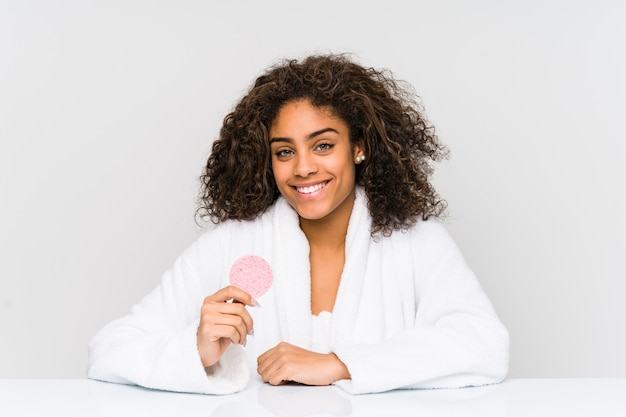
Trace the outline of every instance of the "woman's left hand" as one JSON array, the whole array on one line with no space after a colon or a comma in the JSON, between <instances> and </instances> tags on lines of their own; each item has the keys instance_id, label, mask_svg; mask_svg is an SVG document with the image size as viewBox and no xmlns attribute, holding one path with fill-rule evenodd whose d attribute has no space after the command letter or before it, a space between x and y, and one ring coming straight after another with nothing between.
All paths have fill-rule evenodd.
<instances>
[{"instance_id":1,"label":"woman's left hand","mask_svg":"<svg viewBox=\"0 0 626 417\"><path fill-rule=\"evenodd\" d=\"M350 379L350 375L346 366L334 353L326 354L315 353L281 341L281 343L259 356L257 371L264 381L272 385L278 385L288 382L295 382L310 385L329 385L340 379Z\"/></svg>"}]
</instances>

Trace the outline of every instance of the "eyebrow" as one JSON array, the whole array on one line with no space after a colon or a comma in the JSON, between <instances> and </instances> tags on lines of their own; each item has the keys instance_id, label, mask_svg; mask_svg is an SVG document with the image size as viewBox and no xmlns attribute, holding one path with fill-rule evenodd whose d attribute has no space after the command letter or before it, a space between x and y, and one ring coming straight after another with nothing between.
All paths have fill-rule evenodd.
<instances>
[{"instance_id":1,"label":"eyebrow","mask_svg":"<svg viewBox=\"0 0 626 417\"><path fill-rule=\"evenodd\" d=\"M306 140L310 140L325 133L330 132L339 133L337 130L330 127L329 127L313 132L307 136ZM275 142L286 142L291 143L294 141L290 138L284 137L275 137L270 139L270 144L274 143Z\"/></svg>"}]
</instances>

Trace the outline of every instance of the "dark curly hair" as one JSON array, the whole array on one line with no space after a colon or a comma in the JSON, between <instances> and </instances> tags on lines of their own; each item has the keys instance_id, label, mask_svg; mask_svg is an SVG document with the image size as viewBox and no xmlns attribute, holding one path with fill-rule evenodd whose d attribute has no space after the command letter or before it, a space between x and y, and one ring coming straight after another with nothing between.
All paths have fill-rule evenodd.
<instances>
[{"instance_id":1,"label":"dark curly hair","mask_svg":"<svg viewBox=\"0 0 626 417\"><path fill-rule=\"evenodd\" d=\"M208 219L216 223L225 220L251 220L264 212L280 195L273 176L269 140L269 130L280 109L287 103L303 99L309 100L314 107L326 107L349 126L350 139L354 144L362 139L367 159L356 167L356 182L364 187L372 220L371 234L390 235L393 231L410 228L419 218L440 217L445 212L446 204L437 194L429 179L433 171L431 163L447 157L447 149L439 141L432 126L426 121L412 87L395 79L389 71L366 68L353 62L344 53L318 56L310 56L302 60L288 60L270 68L262 75L258 77L250 90L224 119L219 138L215 140L201 179L200 205L197 214L201 219Z\"/></svg>"}]
</instances>

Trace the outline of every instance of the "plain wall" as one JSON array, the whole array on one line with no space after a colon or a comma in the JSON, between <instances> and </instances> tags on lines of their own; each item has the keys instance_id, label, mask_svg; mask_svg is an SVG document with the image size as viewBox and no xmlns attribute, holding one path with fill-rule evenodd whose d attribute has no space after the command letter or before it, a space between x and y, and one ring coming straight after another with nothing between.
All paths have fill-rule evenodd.
<instances>
[{"instance_id":1,"label":"plain wall","mask_svg":"<svg viewBox=\"0 0 626 417\"><path fill-rule=\"evenodd\" d=\"M88 342L100 327L123 314L159 283L161 275L202 230L194 222L199 174L224 116L263 68L283 57L297 57L316 52L352 52L362 64L389 69L415 87L442 141L450 147L451 159L439 165L434 182L449 205L447 225L512 335L510 377L626 377L626 222L626 44L626 7L623 1L309 1L56 1L2 0L0 12L0 377L85 377Z\"/></svg>"}]
</instances>

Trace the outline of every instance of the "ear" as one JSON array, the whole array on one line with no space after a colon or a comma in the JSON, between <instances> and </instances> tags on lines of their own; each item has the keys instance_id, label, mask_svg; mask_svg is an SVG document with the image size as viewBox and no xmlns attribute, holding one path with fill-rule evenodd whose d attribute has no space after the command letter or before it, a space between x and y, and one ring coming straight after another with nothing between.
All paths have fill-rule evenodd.
<instances>
[{"instance_id":1,"label":"ear","mask_svg":"<svg viewBox=\"0 0 626 417\"><path fill-rule=\"evenodd\" d=\"M353 147L353 159L357 165L364 161L366 157L365 152L365 145L363 139L361 139L355 143Z\"/></svg>"}]
</instances>

